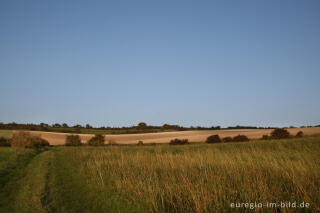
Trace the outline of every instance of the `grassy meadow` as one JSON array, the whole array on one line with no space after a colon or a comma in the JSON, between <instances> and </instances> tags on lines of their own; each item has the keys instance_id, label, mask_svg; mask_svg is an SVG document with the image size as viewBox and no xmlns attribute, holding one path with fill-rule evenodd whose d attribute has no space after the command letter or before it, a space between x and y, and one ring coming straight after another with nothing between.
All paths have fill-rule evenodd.
<instances>
[{"instance_id":1,"label":"grassy meadow","mask_svg":"<svg viewBox=\"0 0 320 213\"><path fill-rule=\"evenodd\" d=\"M320 137L305 137L285 140L250 141L245 143L197 144L178 146L171 146L166 144L151 146L118 146L90 147L86 146L78 147L52 147L45 151L39 152L29 149L0 148L0 212L63 212L67 213L78 212L219 212L253 212L316 212L320 210ZM240 202L280 202L283 201L309 202L311 207L302 209L286 208L258 208L254 209L244 208L231 209L230 204Z\"/></svg>"},{"instance_id":2,"label":"grassy meadow","mask_svg":"<svg viewBox=\"0 0 320 213\"><path fill-rule=\"evenodd\" d=\"M78 129L71 127L66 127L68 128L62 127L49 127L43 130L39 129L35 129L33 130L48 132L68 133L81 134L128 134L147 133L168 132L176 131L178 130L161 128L145 129L97 129L89 128L91 129L82 128ZM0 129L0 137L10 138L12 135L12 130ZM28 131L30 130L26 129L24 130ZM20 129L15 129L18 130Z\"/></svg>"},{"instance_id":3,"label":"grassy meadow","mask_svg":"<svg viewBox=\"0 0 320 213\"><path fill-rule=\"evenodd\" d=\"M0 139L2 137L7 138L11 138L12 134L12 130L0 130Z\"/></svg>"}]
</instances>

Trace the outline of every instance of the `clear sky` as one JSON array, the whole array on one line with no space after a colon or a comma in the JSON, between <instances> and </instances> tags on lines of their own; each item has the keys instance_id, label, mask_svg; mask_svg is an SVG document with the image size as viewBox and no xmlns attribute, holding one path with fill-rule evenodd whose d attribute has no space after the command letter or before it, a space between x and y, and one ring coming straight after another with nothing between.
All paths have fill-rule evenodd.
<instances>
[{"instance_id":1,"label":"clear sky","mask_svg":"<svg viewBox=\"0 0 320 213\"><path fill-rule=\"evenodd\" d=\"M320 124L320 0L222 0L218 1L184 0L130 0L126 1L68 0L0 0L0 121L5 122L59 123L80 124L90 123L95 126L127 126L136 124L141 121L155 125L170 124L211 126L248 125L275 126Z\"/></svg>"}]
</instances>

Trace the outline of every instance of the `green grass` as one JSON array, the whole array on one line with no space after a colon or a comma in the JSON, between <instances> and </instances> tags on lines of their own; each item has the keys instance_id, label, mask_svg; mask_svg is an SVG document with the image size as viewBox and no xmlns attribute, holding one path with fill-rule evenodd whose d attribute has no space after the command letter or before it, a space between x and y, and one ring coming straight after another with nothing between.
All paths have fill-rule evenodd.
<instances>
[{"instance_id":1,"label":"green grass","mask_svg":"<svg viewBox=\"0 0 320 213\"><path fill-rule=\"evenodd\" d=\"M112 129L114 130L108 129L88 129L82 128L78 130L72 127L65 128L63 127L48 127L47 129L43 130L38 129L37 131L44 131L55 132L66 133L85 134L130 134L147 133L166 132L174 131L178 131L179 130L165 129L161 128L157 129L143 129L139 130L133 129ZM12 134L12 130L0 130L0 137L11 138Z\"/></svg>"},{"instance_id":2,"label":"green grass","mask_svg":"<svg viewBox=\"0 0 320 213\"><path fill-rule=\"evenodd\" d=\"M12 130L0 130L0 139L2 137L7 138L11 138L12 134Z\"/></svg>"},{"instance_id":3,"label":"green grass","mask_svg":"<svg viewBox=\"0 0 320 213\"><path fill-rule=\"evenodd\" d=\"M12 207L17 203L13 202L14 198L20 188L21 180L28 171L26 167L32 159L37 153L37 152L33 150L21 149L15 149L1 147L0 156L1 161L0 165L0 189L1 187L0 196L0 212L13 212Z\"/></svg>"},{"instance_id":4,"label":"green grass","mask_svg":"<svg viewBox=\"0 0 320 213\"><path fill-rule=\"evenodd\" d=\"M254 141L246 143L211 144L196 144L180 146L161 145L157 146L118 146L96 147L55 147L43 152L36 152L28 150L18 152L10 148L0 148L0 183L4 187L0 192L0 212L150 212L231 212L230 203L235 202L276 202L287 201L306 202L310 203L310 209L282 209L281 212L294 212L298 211L315 212L320 210L320 137L304 137L306 138L272 141ZM279 212L281 209L268 209L255 209L262 212ZM236 211L253 211L243 208Z\"/></svg>"},{"instance_id":5,"label":"green grass","mask_svg":"<svg viewBox=\"0 0 320 213\"><path fill-rule=\"evenodd\" d=\"M71 127L49 127L45 129L32 129L34 130L41 131L56 132L67 133L86 134L128 134L147 133L166 132L174 131L178 131L180 130L166 129L161 128L147 129L92 129L88 129L84 128L78 129ZM11 132L11 130L0 130L0 138L1 136L1 131L7 132Z\"/></svg>"}]
</instances>

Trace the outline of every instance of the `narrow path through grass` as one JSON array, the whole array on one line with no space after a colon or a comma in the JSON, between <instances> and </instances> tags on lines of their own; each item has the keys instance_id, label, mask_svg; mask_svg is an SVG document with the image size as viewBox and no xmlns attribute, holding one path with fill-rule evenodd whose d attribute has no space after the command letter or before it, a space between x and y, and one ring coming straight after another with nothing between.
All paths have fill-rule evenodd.
<instances>
[{"instance_id":1,"label":"narrow path through grass","mask_svg":"<svg viewBox=\"0 0 320 213\"><path fill-rule=\"evenodd\" d=\"M6 162L2 162L2 167L0 170L0 185L1 189L0 194L0 212L12 212L15 204L15 198L19 190L22 183L22 180L28 171L28 165L32 160L32 159L39 153L33 150L21 149L17 149L3 148L1 154L5 153L9 157Z\"/></svg>"}]
</instances>

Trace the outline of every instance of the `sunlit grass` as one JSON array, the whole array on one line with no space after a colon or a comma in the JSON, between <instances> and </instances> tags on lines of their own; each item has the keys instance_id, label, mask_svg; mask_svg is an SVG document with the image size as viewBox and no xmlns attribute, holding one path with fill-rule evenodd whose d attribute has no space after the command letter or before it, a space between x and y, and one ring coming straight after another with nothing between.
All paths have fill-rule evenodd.
<instances>
[{"instance_id":1,"label":"sunlit grass","mask_svg":"<svg viewBox=\"0 0 320 213\"><path fill-rule=\"evenodd\" d=\"M0 212L63 212L67 213L78 212L209 212L231 212L230 204L236 202L276 202L287 201L306 202L310 203L310 208L304 210L316 211L320 210L320 137L308 137L304 138L272 141L254 141L243 143L211 144L195 144L179 146L162 145L150 146L140 146L70 147L55 147L43 152L37 152L30 150L17 150L10 148L0 148L0 166L2 189L0 193ZM261 212L279 212L279 209L260 209ZM294 212L295 209L281 209L281 212ZM236 209L243 212L250 209Z\"/></svg>"},{"instance_id":2,"label":"sunlit grass","mask_svg":"<svg viewBox=\"0 0 320 213\"><path fill-rule=\"evenodd\" d=\"M320 184L320 147L319 138L308 138L306 139L298 139L278 141L259 141L248 143L226 144L216 144L212 145L202 144L177 147L172 147L167 145L151 147L120 147L96 148L83 148L79 150L65 149L64 152L80 164L80 173L99 190L114 190L124 195L129 202L137 205L142 210L158 212L210 212L223 208L227 213L230 209L230 202L253 202L257 201L266 202L295 201L308 202L315 208L319 208L320 198L319 188Z\"/></svg>"}]
</instances>

